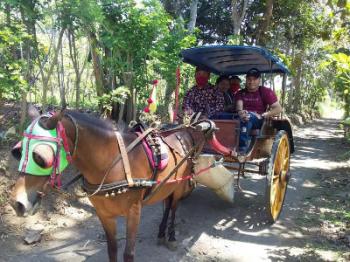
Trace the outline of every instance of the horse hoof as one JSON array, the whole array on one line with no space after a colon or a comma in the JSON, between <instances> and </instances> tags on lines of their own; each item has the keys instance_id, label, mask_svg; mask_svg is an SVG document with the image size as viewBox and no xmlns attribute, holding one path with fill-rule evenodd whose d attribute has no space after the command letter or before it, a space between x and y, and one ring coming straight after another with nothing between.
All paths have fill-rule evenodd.
<instances>
[{"instance_id":1,"label":"horse hoof","mask_svg":"<svg viewBox=\"0 0 350 262\"><path fill-rule=\"evenodd\" d=\"M168 249L172 251L176 251L177 249L177 241L170 241L166 242L166 245Z\"/></svg>"},{"instance_id":2,"label":"horse hoof","mask_svg":"<svg viewBox=\"0 0 350 262\"><path fill-rule=\"evenodd\" d=\"M166 238L164 237L160 237L159 239L158 237L157 244L157 245L161 246L159 245L165 245L166 243Z\"/></svg>"}]
</instances>

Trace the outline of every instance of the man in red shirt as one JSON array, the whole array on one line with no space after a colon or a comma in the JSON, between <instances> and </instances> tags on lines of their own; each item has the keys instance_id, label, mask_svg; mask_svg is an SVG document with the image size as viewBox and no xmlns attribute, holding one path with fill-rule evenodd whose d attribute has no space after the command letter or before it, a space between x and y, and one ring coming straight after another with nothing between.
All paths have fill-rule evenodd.
<instances>
[{"instance_id":1,"label":"man in red shirt","mask_svg":"<svg viewBox=\"0 0 350 262\"><path fill-rule=\"evenodd\" d=\"M279 114L282 110L282 108L278 101L277 97L273 90L264 86L260 86L261 74L258 69L253 68L248 71L246 75L246 88L237 92L235 96L236 102L236 109L237 109L241 124L240 138L239 145L239 150L241 153L245 153L249 147L250 141L250 134L251 129L258 129L262 126L264 118L269 118Z\"/></svg>"}]
</instances>

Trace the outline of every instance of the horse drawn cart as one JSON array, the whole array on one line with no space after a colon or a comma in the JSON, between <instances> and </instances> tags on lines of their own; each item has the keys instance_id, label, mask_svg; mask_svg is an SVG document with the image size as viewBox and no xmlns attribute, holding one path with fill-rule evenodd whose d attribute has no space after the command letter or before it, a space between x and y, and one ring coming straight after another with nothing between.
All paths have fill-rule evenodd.
<instances>
[{"instance_id":1,"label":"horse drawn cart","mask_svg":"<svg viewBox=\"0 0 350 262\"><path fill-rule=\"evenodd\" d=\"M198 182L212 188L219 196L228 201L233 202L235 191L240 190L240 178L245 177L245 173L256 173L266 177L266 207L268 220L272 223L276 221L282 209L290 173L289 167L290 163L290 156L294 150L292 130L290 122L283 117L283 113L278 116L264 121L262 128L251 131L252 140L246 154L241 156L232 156L238 146L240 126L240 121L233 115L232 119L225 120L213 119L216 131L212 133L213 137L204 147L196 162L195 171L202 173L194 178ZM281 74L283 79L280 100L283 108L285 96L286 75L289 71L281 61L263 48L246 46L207 46L184 50L181 54L184 62L192 65L198 66L218 75L242 75L252 68L257 68L265 77L270 75L272 80L273 75ZM208 165L211 169L205 169Z\"/></svg>"},{"instance_id":2,"label":"horse drawn cart","mask_svg":"<svg viewBox=\"0 0 350 262\"><path fill-rule=\"evenodd\" d=\"M40 115L37 111L28 110L33 120L24 133L22 141L15 146L12 153L19 161L19 175L11 194L11 203L18 216L25 216L36 211L50 184L55 188L65 188L82 177L83 188L94 207L105 231L110 261L117 261L116 217L125 216L127 225L124 261L133 261L137 230L141 217L141 206L163 201L165 206L158 233L158 241L167 243L167 247L176 246L175 229L175 215L179 200L190 193L195 185L190 181L193 177L200 183L212 188L223 198L232 202L241 177L250 172L266 176L267 186L267 214L270 221L275 222L280 214L285 196L289 174L290 155L294 150L291 124L281 115L265 122L260 130L253 130L253 138L247 153L243 156L234 155L238 141L240 123L237 119L192 121L190 125L180 125L173 128L163 130L151 127L146 130L138 122L131 130L119 131L109 122L77 112L64 109L53 114ZM244 74L253 67L266 74L282 73L285 84L288 70L280 61L265 50L257 47L233 46L215 46L188 49L181 52L184 61L193 65L207 68L210 72L227 75ZM61 187L60 176L70 162L82 173ZM284 87L281 96L282 106L284 99ZM167 222L171 211L170 223Z\"/></svg>"}]
</instances>

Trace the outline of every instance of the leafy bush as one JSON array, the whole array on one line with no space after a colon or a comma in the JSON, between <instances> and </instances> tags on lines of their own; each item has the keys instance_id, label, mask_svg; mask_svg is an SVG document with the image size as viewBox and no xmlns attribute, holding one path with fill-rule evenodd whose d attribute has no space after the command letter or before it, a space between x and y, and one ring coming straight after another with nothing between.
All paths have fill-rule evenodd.
<instances>
[{"instance_id":1,"label":"leafy bush","mask_svg":"<svg viewBox=\"0 0 350 262\"><path fill-rule=\"evenodd\" d=\"M103 115L109 115L112 111L112 107L114 103L117 103L124 104L127 98L130 94L130 92L128 88L124 86L121 86L117 88L99 98L99 104L102 106L103 110Z\"/></svg>"}]
</instances>

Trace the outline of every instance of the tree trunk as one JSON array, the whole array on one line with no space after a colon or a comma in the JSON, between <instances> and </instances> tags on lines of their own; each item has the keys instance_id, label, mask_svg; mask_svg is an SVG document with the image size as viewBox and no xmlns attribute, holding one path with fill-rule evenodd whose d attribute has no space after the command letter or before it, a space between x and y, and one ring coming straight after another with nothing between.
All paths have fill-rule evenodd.
<instances>
[{"instance_id":1,"label":"tree trunk","mask_svg":"<svg viewBox=\"0 0 350 262\"><path fill-rule=\"evenodd\" d=\"M264 14L261 20L257 29L256 39L256 43L261 46L265 46L265 45L267 41L267 37L266 33L268 30L269 25L272 17L273 12L273 8L274 0L267 0L266 2L266 6Z\"/></svg>"},{"instance_id":2,"label":"tree trunk","mask_svg":"<svg viewBox=\"0 0 350 262\"><path fill-rule=\"evenodd\" d=\"M285 74L283 74L282 87L281 100L281 104L284 109L285 103L286 91L287 75Z\"/></svg>"},{"instance_id":3,"label":"tree trunk","mask_svg":"<svg viewBox=\"0 0 350 262\"><path fill-rule=\"evenodd\" d=\"M93 63L93 69L95 77L97 96L100 97L105 93L104 86L105 88L104 81L104 75L103 70L98 52L98 42L96 36L93 32L89 32L89 40L91 48L92 57Z\"/></svg>"},{"instance_id":4,"label":"tree trunk","mask_svg":"<svg viewBox=\"0 0 350 262\"><path fill-rule=\"evenodd\" d=\"M11 7L7 2L5 5L6 22L7 27L10 27L11 25Z\"/></svg>"},{"instance_id":5,"label":"tree trunk","mask_svg":"<svg viewBox=\"0 0 350 262\"><path fill-rule=\"evenodd\" d=\"M57 45L57 46L54 51L54 55L52 63L50 65L46 75L47 76L43 75L43 92L42 103L43 111L46 111L47 97L48 84L51 76L53 72L54 68L57 64L59 52L61 48L62 44L62 40L65 29L66 28L62 28L59 34Z\"/></svg>"},{"instance_id":6,"label":"tree trunk","mask_svg":"<svg viewBox=\"0 0 350 262\"><path fill-rule=\"evenodd\" d=\"M234 35L238 36L240 35L241 25L246 13L248 6L248 1L250 0L232 0L231 3L232 11L231 18L234 28Z\"/></svg>"},{"instance_id":7,"label":"tree trunk","mask_svg":"<svg viewBox=\"0 0 350 262\"><path fill-rule=\"evenodd\" d=\"M296 71L297 73L294 79L294 83L293 102L293 107L292 112L294 113L299 113L302 106L301 91L301 82L302 70L302 66L301 59L302 55L301 53L296 55L295 61Z\"/></svg>"},{"instance_id":8,"label":"tree trunk","mask_svg":"<svg viewBox=\"0 0 350 262\"><path fill-rule=\"evenodd\" d=\"M125 102L124 109L125 111L126 109L125 116L125 122L128 123L132 120L133 120L134 113L136 110L136 106L134 103L135 99L134 95L135 96L133 85L133 72L125 72L123 76L124 76L124 80L125 84L128 88L130 91L130 95Z\"/></svg>"},{"instance_id":9,"label":"tree trunk","mask_svg":"<svg viewBox=\"0 0 350 262\"><path fill-rule=\"evenodd\" d=\"M23 91L22 90L21 97L21 107L20 120L19 133L22 134L25 128L26 119L27 115L27 92Z\"/></svg>"},{"instance_id":10,"label":"tree trunk","mask_svg":"<svg viewBox=\"0 0 350 262\"><path fill-rule=\"evenodd\" d=\"M198 0L192 0L190 8L190 20L188 24L188 29L190 33L193 33L196 23L197 16L198 4Z\"/></svg>"},{"instance_id":11,"label":"tree trunk","mask_svg":"<svg viewBox=\"0 0 350 262\"><path fill-rule=\"evenodd\" d=\"M61 89L62 81L60 73L60 66L58 62L56 68L57 80L58 88L60 96L61 99ZM53 94L52 95L53 97Z\"/></svg>"},{"instance_id":12,"label":"tree trunk","mask_svg":"<svg viewBox=\"0 0 350 262\"><path fill-rule=\"evenodd\" d=\"M71 59L75 73L75 107L79 109L80 99L80 95L81 91L80 88L81 78L85 68L86 64L87 58L84 59L82 66L80 66L79 60L77 52L76 43L74 32L75 31L69 30L68 33L69 47L69 51Z\"/></svg>"},{"instance_id":13,"label":"tree trunk","mask_svg":"<svg viewBox=\"0 0 350 262\"><path fill-rule=\"evenodd\" d=\"M181 0L163 0L162 2L165 10L175 19L179 19L177 18L183 19L183 18L181 14L182 9Z\"/></svg>"},{"instance_id":14,"label":"tree trunk","mask_svg":"<svg viewBox=\"0 0 350 262\"><path fill-rule=\"evenodd\" d=\"M21 59L26 60L27 64L27 68L25 73L24 73L26 81L28 86L21 91L21 110L20 119L19 132L22 133L25 127L26 118L27 112L27 93L28 93L32 76L33 67L34 67L33 63L33 59L31 46L32 44L30 39L26 39L23 44L23 49L21 45ZM32 36L33 31L33 27L35 27L35 21L31 20L31 16L27 16L25 11L24 6L20 5L20 12L22 21L26 28L28 35ZM27 3L29 10L34 12L34 4L32 1L28 1Z\"/></svg>"},{"instance_id":15,"label":"tree trunk","mask_svg":"<svg viewBox=\"0 0 350 262\"><path fill-rule=\"evenodd\" d=\"M60 87L60 94L61 102L60 100L61 108L66 108L67 106L66 98L65 85L65 75L64 66L63 49L61 45L60 55L61 53L61 65L60 63L61 68L60 72L59 72L61 76ZM59 64L58 65L59 67Z\"/></svg>"}]
</instances>

